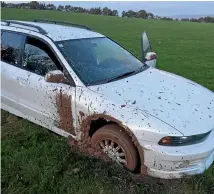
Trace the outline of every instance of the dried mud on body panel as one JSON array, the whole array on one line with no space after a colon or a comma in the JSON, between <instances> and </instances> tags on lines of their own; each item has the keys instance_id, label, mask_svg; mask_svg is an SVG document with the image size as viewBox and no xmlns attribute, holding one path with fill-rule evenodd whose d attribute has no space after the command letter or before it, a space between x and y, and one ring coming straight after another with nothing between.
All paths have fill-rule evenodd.
<instances>
[{"instance_id":1,"label":"dried mud on body panel","mask_svg":"<svg viewBox=\"0 0 214 194\"><path fill-rule=\"evenodd\" d=\"M60 90L60 94L59 92L56 96L56 102L57 110L59 117L59 127L67 132L72 134L75 135L75 131L73 125L72 107L72 96L64 93L61 88Z\"/></svg>"}]
</instances>

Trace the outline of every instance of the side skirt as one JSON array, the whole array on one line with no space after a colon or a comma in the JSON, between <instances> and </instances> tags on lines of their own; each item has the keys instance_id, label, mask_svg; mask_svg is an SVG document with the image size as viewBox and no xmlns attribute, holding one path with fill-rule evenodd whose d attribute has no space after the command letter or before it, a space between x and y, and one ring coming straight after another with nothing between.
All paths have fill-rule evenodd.
<instances>
[{"instance_id":1,"label":"side skirt","mask_svg":"<svg viewBox=\"0 0 214 194\"><path fill-rule=\"evenodd\" d=\"M47 123L42 123L38 120L28 116L29 115L24 114L21 112L17 110L2 103L1 104L1 109L2 109L9 112L10 113L25 119L38 125L48 129L52 131L61 136L67 137L71 136L72 138L77 139L77 137L61 129L51 125L45 124Z\"/></svg>"}]
</instances>

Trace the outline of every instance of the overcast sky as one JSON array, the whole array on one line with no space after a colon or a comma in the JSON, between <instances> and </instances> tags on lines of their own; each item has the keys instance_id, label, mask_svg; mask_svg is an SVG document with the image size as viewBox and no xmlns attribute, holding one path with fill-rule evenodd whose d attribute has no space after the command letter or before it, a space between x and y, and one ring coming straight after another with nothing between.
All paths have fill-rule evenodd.
<instances>
[{"instance_id":1,"label":"overcast sky","mask_svg":"<svg viewBox=\"0 0 214 194\"><path fill-rule=\"evenodd\" d=\"M69 4L75 6L80 6L85 8L98 7L102 7L102 8L106 6L112 9L117 9L120 13L124 10L126 11L131 9L132 10L139 11L137 10L143 9L156 15L164 16L183 15L214 15L214 2L207 2L203 1L199 2L178 2L180 1L172 2L174 1L168 2L151 2L147 1L143 2L106 2L102 2L96 1L98 2L93 2L87 1L89 2L78 1L66 2L60 1L62 2L51 2L57 5L65 5Z\"/></svg>"}]
</instances>

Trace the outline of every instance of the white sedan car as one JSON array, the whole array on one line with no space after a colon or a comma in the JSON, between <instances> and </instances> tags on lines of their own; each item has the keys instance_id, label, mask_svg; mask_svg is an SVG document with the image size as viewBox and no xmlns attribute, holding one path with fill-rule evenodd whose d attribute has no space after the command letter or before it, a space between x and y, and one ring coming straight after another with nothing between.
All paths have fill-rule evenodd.
<instances>
[{"instance_id":1,"label":"white sedan car","mask_svg":"<svg viewBox=\"0 0 214 194\"><path fill-rule=\"evenodd\" d=\"M134 55L109 38L80 25L47 20L43 21L26 22L14 21L1 21L1 77L2 81L1 94L1 106L4 110L42 126L61 135L82 143L78 144L103 153L132 172L166 179L179 178L190 175L200 174L212 164L214 157L214 93L196 83L184 78L155 68L156 60L156 55L152 50L146 33L142 33L142 61L138 60Z\"/></svg>"}]
</instances>

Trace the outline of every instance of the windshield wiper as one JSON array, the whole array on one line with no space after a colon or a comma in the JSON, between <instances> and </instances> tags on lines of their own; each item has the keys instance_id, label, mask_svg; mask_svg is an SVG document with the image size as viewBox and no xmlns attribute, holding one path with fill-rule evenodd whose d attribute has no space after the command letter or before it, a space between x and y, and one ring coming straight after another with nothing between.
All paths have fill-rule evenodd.
<instances>
[{"instance_id":1,"label":"windshield wiper","mask_svg":"<svg viewBox=\"0 0 214 194\"><path fill-rule=\"evenodd\" d=\"M136 71L129 71L131 72L127 72L118 76L108 79L105 81L106 83L118 80L130 75L135 74Z\"/></svg>"},{"instance_id":2,"label":"windshield wiper","mask_svg":"<svg viewBox=\"0 0 214 194\"><path fill-rule=\"evenodd\" d=\"M135 75L136 74L146 69L147 67L146 63L145 65L144 63L140 68L135 71Z\"/></svg>"},{"instance_id":3,"label":"windshield wiper","mask_svg":"<svg viewBox=\"0 0 214 194\"><path fill-rule=\"evenodd\" d=\"M142 71L148 68L148 67L150 67L145 64L144 63L141 67L134 71L127 72L118 76L117 76L110 78L104 80L99 82L99 84L106 83L107 83L121 79L130 75L134 75L141 72Z\"/></svg>"},{"instance_id":4,"label":"windshield wiper","mask_svg":"<svg viewBox=\"0 0 214 194\"><path fill-rule=\"evenodd\" d=\"M111 78L110 78L106 80L105 79L105 83L111 82L114 81L121 79L130 75L134 75L141 72L142 71L146 69L147 65L145 64L141 66L141 67L134 71L127 72L121 75Z\"/></svg>"}]
</instances>

